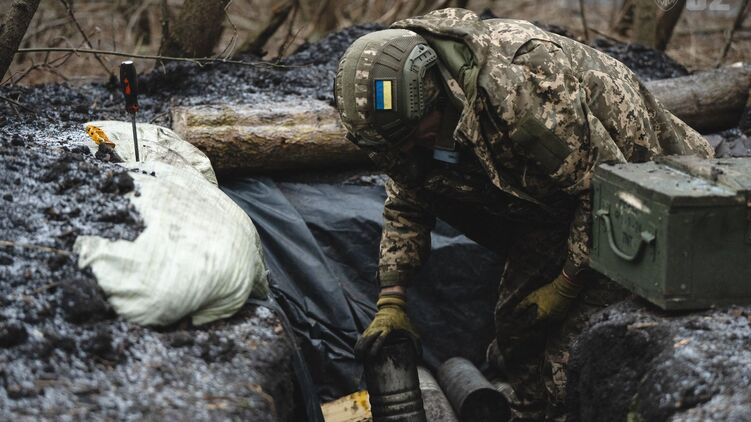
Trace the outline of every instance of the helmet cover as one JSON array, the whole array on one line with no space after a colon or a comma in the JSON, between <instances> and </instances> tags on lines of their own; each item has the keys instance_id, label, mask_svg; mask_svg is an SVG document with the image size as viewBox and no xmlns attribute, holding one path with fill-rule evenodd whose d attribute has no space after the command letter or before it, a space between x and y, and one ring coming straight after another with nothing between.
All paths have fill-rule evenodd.
<instances>
[{"instance_id":1,"label":"helmet cover","mask_svg":"<svg viewBox=\"0 0 751 422\"><path fill-rule=\"evenodd\" d=\"M426 78L426 72L437 63L438 56L423 37L412 31L400 29L388 29L368 34L356 40L346 51L339 64L335 81L334 94L342 122L349 133L347 137L361 147L377 151L403 144L415 128L418 122L427 112L432 101L438 94L438 85L430 78Z\"/></svg>"}]
</instances>

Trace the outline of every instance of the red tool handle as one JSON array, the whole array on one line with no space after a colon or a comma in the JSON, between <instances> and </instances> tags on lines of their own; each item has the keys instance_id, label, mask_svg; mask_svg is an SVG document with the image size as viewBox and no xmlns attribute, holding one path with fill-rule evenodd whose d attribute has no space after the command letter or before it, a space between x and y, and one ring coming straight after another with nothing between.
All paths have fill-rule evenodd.
<instances>
[{"instance_id":1,"label":"red tool handle","mask_svg":"<svg viewBox=\"0 0 751 422\"><path fill-rule=\"evenodd\" d=\"M126 105L126 111L129 113L134 113L138 111L139 107L137 98L138 88L138 83L136 70L133 61L123 61L120 66L120 81L121 89L125 97Z\"/></svg>"}]
</instances>

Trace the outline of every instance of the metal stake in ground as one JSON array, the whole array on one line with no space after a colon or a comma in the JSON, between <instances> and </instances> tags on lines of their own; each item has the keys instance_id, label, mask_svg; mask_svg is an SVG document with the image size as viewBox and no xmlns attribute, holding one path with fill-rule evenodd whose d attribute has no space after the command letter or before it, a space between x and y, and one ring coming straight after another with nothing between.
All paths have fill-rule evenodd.
<instances>
[{"instance_id":1,"label":"metal stake in ground","mask_svg":"<svg viewBox=\"0 0 751 422\"><path fill-rule=\"evenodd\" d=\"M133 61L127 60L129 61L123 61L120 66L120 85L125 98L126 111L131 114L132 120L134 146L136 163L139 161L139 153L136 126L136 113L139 109L137 98L138 83L136 70Z\"/></svg>"}]
</instances>

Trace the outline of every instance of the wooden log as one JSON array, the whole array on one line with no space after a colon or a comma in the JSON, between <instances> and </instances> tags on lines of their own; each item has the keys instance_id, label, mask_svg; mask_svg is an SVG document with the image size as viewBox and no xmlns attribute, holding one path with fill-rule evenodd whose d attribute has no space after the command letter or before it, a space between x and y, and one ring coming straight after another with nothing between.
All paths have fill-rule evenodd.
<instances>
[{"instance_id":1,"label":"wooden log","mask_svg":"<svg viewBox=\"0 0 751 422\"><path fill-rule=\"evenodd\" d=\"M736 127L738 124L748 99L751 86L751 66L740 66L736 67L727 67L683 77L646 82L646 86L668 110L693 128L703 133L710 133Z\"/></svg>"},{"instance_id":2,"label":"wooden log","mask_svg":"<svg viewBox=\"0 0 751 422\"><path fill-rule=\"evenodd\" d=\"M301 99L238 105L207 105L174 107L172 111L173 129L186 140L205 152L211 160L216 172L220 174L314 169L364 165L368 162L367 156L344 138L345 133L335 109L324 101ZM688 124L701 132L710 133L737 126L746 104L751 86L751 66L724 68L679 78L647 82L646 86L666 108Z\"/></svg>"},{"instance_id":3,"label":"wooden log","mask_svg":"<svg viewBox=\"0 0 751 422\"><path fill-rule=\"evenodd\" d=\"M334 108L322 101L301 99L297 101L273 102L263 104L224 106L211 105L173 108L173 128L180 136L206 153L218 173L228 173L341 167L368 163L368 158L362 151L345 139L345 131Z\"/></svg>"}]
</instances>

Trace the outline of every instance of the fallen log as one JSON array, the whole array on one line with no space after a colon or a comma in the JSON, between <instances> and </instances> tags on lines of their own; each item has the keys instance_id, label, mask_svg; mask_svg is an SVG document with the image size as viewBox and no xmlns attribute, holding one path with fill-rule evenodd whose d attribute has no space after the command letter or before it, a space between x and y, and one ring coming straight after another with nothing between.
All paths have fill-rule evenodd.
<instances>
[{"instance_id":1,"label":"fallen log","mask_svg":"<svg viewBox=\"0 0 751 422\"><path fill-rule=\"evenodd\" d=\"M739 122L749 96L749 90L751 86L751 66L739 66L737 67L727 67L683 77L645 82L647 87L668 110L695 129L703 133L711 133L735 127Z\"/></svg>"},{"instance_id":2,"label":"fallen log","mask_svg":"<svg viewBox=\"0 0 751 422\"><path fill-rule=\"evenodd\" d=\"M325 101L301 99L250 104L182 106L172 108L173 129L186 140L201 149L211 160L217 174L357 166L367 163L367 156L344 138L345 133L335 109ZM689 76L665 80L651 81L645 84L668 109L691 126L704 133L719 131L737 126L746 103L751 85L751 66L724 68Z\"/></svg>"},{"instance_id":3,"label":"fallen log","mask_svg":"<svg viewBox=\"0 0 751 422\"><path fill-rule=\"evenodd\" d=\"M209 105L172 108L173 128L180 136L206 153L218 173L231 173L247 171L293 170L365 164L368 159L364 153L344 138L345 131L340 122L336 110L323 101L303 99L299 101L269 102L264 104L227 106Z\"/></svg>"}]
</instances>

